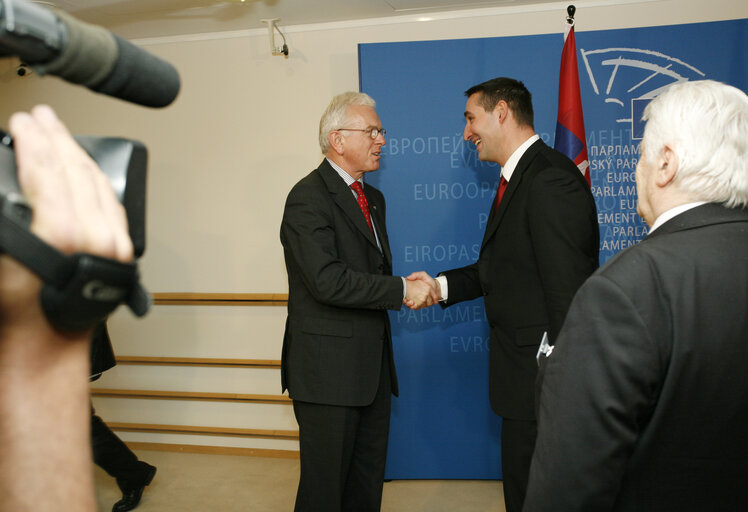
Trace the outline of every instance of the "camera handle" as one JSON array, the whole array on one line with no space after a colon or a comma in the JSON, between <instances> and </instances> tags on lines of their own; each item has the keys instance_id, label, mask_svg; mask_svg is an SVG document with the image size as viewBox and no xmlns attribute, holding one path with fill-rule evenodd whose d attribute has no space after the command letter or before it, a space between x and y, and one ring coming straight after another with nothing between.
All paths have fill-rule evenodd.
<instances>
[{"instance_id":1,"label":"camera handle","mask_svg":"<svg viewBox=\"0 0 748 512\"><path fill-rule=\"evenodd\" d=\"M124 263L83 253L65 255L42 240L27 229L31 211L26 205L4 198L0 198L0 251L7 253L41 278L44 283L40 296L42 308L49 322L58 329L69 332L79 331L91 328L103 321L121 303L125 302L136 316L142 316L149 310L152 303L151 297L140 283L137 262Z\"/></svg>"}]
</instances>

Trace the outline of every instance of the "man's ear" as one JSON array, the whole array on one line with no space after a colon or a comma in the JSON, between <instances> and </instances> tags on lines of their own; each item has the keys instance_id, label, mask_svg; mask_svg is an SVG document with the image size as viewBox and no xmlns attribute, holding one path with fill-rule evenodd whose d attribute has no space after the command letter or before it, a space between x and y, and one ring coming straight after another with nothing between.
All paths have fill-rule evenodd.
<instances>
[{"instance_id":1,"label":"man's ear","mask_svg":"<svg viewBox=\"0 0 748 512\"><path fill-rule=\"evenodd\" d=\"M493 114L500 123L506 120L509 110L507 102L504 100L499 100L493 110Z\"/></svg>"},{"instance_id":2,"label":"man's ear","mask_svg":"<svg viewBox=\"0 0 748 512\"><path fill-rule=\"evenodd\" d=\"M328 135L328 141L332 150L339 154L343 155L343 136L337 131L331 131Z\"/></svg>"},{"instance_id":3,"label":"man's ear","mask_svg":"<svg viewBox=\"0 0 748 512\"><path fill-rule=\"evenodd\" d=\"M662 150L660 155L658 158L658 165L656 179L656 185L660 187L664 187L672 183L677 173L679 165L679 160L678 155L670 145L665 145Z\"/></svg>"}]
</instances>

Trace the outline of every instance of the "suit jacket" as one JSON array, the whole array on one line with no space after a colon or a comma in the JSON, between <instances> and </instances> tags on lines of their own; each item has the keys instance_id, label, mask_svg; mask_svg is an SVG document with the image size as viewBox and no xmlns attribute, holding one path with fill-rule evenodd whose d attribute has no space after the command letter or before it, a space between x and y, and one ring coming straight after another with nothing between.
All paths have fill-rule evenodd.
<instances>
[{"instance_id":1,"label":"suit jacket","mask_svg":"<svg viewBox=\"0 0 748 512\"><path fill-rule=\"evenodd\" d=\"M497 414L511 419L534 420L534 384L537 372L536 354L544 332L548 333L551 342L555 340L575 292L598 265L599 232L594 199L586 182L576 166L566 157L538 140L528 148L517 165L498 208L489 217L478 260L475 264L443 273L447 278L449 290L446 306L483 295L491 332L489 356L490 366L489 390L492 407Z\"/></svg>"},{"instance_id":2,"label":"suit jacket","mask_svg":"<svg viewBox=\"0 0 748 512\"><path fill-rule=\"evenodd\" d=\"M363 406L372 402L377 389L384 350L388 351L393 393L397 395L397 382L392 353L390 324L386 309L398 309L402 306L403 286L401 277L392 277L392 260L385 224L385 200L381 192L372 186L366 184L365 193L381 245L381 252L350 189L325 159L319 167L295 185L287 197L281 228L281 235L289 284L288 314L282 352L282 388L295 400L332 405Z\"/></svg>"},{"instance_id":3,"label":"suit jacket","mask_svg":"<svg viewBox=\"0 0 748 512\"><path fill-rule=\"evenodd\" d=\"M678 215L661 226L637 246L620 253L584 283L573 303L552 355L543 363L538 436L524 511L632 511L720 511L745 510L748 499L748 383L745 374L748 361L748 210L729 209L715 204L706 204Z\"/></svg>"}]
</instances>

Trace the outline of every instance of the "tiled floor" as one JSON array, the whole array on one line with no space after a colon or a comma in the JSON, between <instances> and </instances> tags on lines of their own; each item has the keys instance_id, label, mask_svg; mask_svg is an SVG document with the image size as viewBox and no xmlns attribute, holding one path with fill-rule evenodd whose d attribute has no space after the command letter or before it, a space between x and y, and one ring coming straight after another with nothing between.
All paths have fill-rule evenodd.
<instances>
[{"instance_id":1,"label":"tiled floor","mask_svg":"<svg viewBox=\"0 0 748 512\"><path fill-rule=\"evenodd\" d=\"M136 455L143 460L158 467L158 471L152 483L145 490L138 512L206 511L237 512L292 512L298 480L299 464L298 459L289 459L220 455L210 455L138 450ZM449 480L400 480L385 483L382 512L505 512L501 483L495 481ZM109 512L112 506L121 496L114 480L97 467L95 477L98 504L100 512Z\"/></svg>"}]
</instances>

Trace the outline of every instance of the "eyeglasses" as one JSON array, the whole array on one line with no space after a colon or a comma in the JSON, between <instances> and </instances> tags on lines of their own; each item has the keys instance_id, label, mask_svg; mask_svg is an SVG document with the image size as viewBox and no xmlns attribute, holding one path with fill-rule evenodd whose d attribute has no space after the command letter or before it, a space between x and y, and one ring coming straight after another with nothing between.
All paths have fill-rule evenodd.
<instances>
[{"instance_id":1,"label":"eyeglasses","mask_svg":"<svg viewBox=\"0 0 748 512\"><path fill-rule=\"evenodd\" d=\"M376 128L356 129L352 129L340 128L336 131L358 131L368 133L371 139L376 139L380 133L383 137L386 133L386 130L383 128Z\"/></svg>"}]
</instances>

